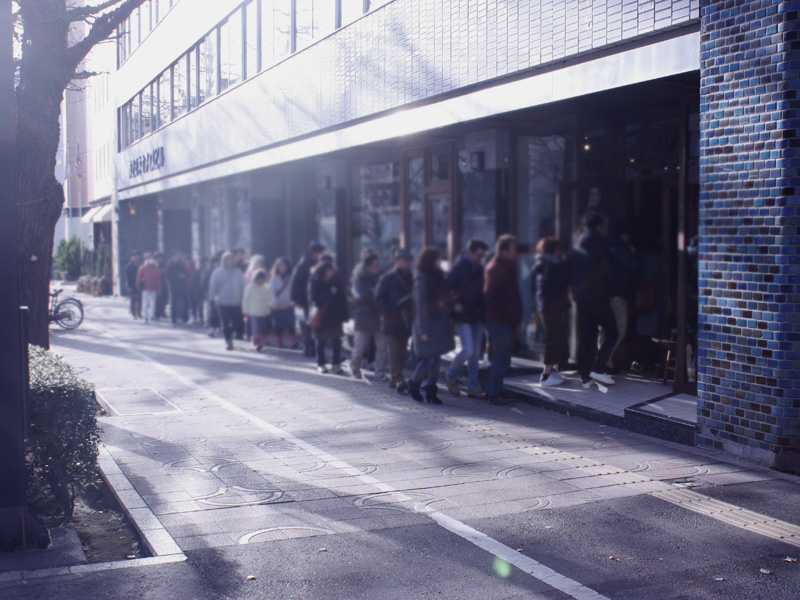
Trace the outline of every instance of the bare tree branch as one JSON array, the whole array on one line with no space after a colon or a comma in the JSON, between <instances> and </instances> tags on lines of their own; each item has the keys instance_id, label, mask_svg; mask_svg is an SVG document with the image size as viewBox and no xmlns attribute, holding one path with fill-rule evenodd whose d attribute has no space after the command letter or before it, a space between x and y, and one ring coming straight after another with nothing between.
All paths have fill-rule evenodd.
<instances>
[{"instance_id":1,"label":"bare tree branch","mask_svg":"<svg viewBox=\"0 0 800 600\"><path fill-rule=\"evenodd\" d=\"M103 12L117 4L118 4L123 0L107 0L99 5L78 7L67 10L67 17L70 22L85 20L86 18Z\"/></svg>"},{"instance_id":2,"label":"bare tree branch","mask_svg":"<svg viewBox=\"0 0 800 600\"><path fill-rule=\"evenodd\" d=\"M74 80L85 80L100 74L96 72L90 71L81 71L74 74L72 78Z\"/></svg>"},{"instance_id":3,"label":"bare tree branch","mask_svg":"<svg viewBox=\"0 0 800 600\"><path fill-rule=\"evenodd\" d=\"M67 49L67 60L74 70L94 46L110 37L118 26L138 7L146 0L126 0L121 6L110 12L97 16L89 31L82 40Z\"/></svg>"}]
</instances>

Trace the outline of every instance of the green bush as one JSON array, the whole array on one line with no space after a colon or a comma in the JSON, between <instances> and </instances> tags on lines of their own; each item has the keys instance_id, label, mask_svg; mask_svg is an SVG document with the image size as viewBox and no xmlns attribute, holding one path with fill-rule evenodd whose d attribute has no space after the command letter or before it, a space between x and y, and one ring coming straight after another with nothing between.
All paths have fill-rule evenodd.
<instances>
[{"instance_id":1,"label":"green bush","mask_svg":"<svg viewBox=\"0 0 800 600\"><path fill-rule=\"evenodd\" d=\"M26 458L30 485L34 486L41 482L45 483L63 512L65 522L72 518L76 490L98 484L97 456L100 431L96 419L98 408L94 398L94 385L76 376L73 368L61 358L39 347L31 345L29 349L30 375L30 422L26 444Z\"/></svg>"},{"instance_id":2,"label":"green bush","mask_svg":"<svg viewBox=\"0 0 800 600\"><path fill-rule=\"evenodd\" d=\"M82 264L81 254L82 246L80 238L73 236L68 239L62 239L58 245L54 257L57 268L64 273L67 280L75 280L80 276Z\"/></svg>"}]
</instances>

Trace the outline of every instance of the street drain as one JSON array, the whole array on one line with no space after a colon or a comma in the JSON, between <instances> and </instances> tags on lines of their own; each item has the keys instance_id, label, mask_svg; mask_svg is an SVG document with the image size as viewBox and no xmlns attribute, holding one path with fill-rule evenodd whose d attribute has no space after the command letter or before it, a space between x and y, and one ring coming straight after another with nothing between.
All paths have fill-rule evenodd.
<instances>
[{"instance_id":1,"label":"street drain","mask_svg":"<svg viewBox=\"0 0 800 600\"><path fill-rule=\"evenodd\" d=\"M95 390L95 395L98 402L111 416L126 416L145 415L182 412L180 408L168 400L154 389L149 387L107 388Z\"/></svg>"}]
</instances>

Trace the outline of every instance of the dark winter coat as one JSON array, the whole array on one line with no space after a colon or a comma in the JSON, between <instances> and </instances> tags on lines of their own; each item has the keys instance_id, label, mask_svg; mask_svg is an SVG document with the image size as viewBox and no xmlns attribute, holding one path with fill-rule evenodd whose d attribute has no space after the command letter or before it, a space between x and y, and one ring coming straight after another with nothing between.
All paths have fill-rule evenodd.
<instances>
[{"instance_id":1,"label":"dark winter coat","mask_svg":"<svg viewBox=\"0 0 800 600\"><path fill-rule=\"evenodd\" d=\"M208 267L202 267L195 270L192 274L190 280L190 291L193 297L200 300L205 299L207 295L208 287L204 284L210 276L207 276Z\"/></svg>"},{"instance_id":2,"label":"dark winter coat","mask_svg":"<svg viewBox=\"0 0 800 600\"><path fill-rule=\"evenodd\" d=\"M571 305L569 297L570 274L569 263L552 254L541 254L537 256L533 271L535 278L537 309L540 314L549 314L561 312L568 309Z\"/></svg>"},{"instance_id":3,"label":"dark winter coat","mask_svg":"<svg viewBox=\"0 0 800 600\"><path fill-rule=\"evenodd\" d=\"M305 309L309 308L309 286L310 274L314 264L314 259L310 254L306 254L298 264L293 273L290 286L291 288L291 299L296 305Z\"/></svg>"},{"instance_id":4,"label":"dark winter coat","mask_svg":"<svg viewBox=\"0 0 800 600\"><path fill-rule=\"evenodd\" d=\"M182 261L170 261L167 266L165 272L165 276L171 290L176 291L181 291L188 290L189 279L189 275L185 265Z\"/></svg>"},{"instance_id":5,"label":"dark winter coat","mask_svg":"<svg viewBox=\"0 0 800 600\"><path fill-rule=\"evenodd\" d=\"M137 290L137 278L140 266L135 263L132 260L127 263L125 269L127 290L129 293L133 291Z\"/></svg>"},{"instance_id":6,"label":"dark winter coat","mask_svg":"<svg viewBox=\"0 0 800 600\"><path fill-rule=\"evenodd\" d=\"M640 267L640 263L636 254L632 253L629 244L619 241L610 245L611 264L610 287L610 293L612 297L616 296L624 298L631 307L635 302L636 292Z\"/></svg>"},{"instance_id":7,"label":"dark winter coat","mask_svg":"<svg viewBox=\"0 0 800 600\"><path fill-rule=\"evenodd\" d=\"M363 267L359 266L354 272L351 290L354 302L353 317L355 330L363 332L379 332L381 327L380 314L375 299L375 293L378 281L378 277L367 272Z\"/></svg>"},{"instance_id":8,"label":"dark winter coat","mask_svg":"<svg viewBox=\"0 0 800 600\"><path fill-rule=\"evenodd\" d=\"M452 320L457 323L478 323L483 322L485 314L485 305L483 292L484 282L484 269L482 265L473 263L466 252L460 255L446 276L446 283L451 292L453 307L460 304L462 311L452 310Z\"/></svg>"},{"instance_id":9,"label":"dark winter coat","mask_svg":"<svg viewBox=\"0 0 800 600\"><path fill-rule=\"evenodd\" d=\"M317 276L312 276L310 282L310 297L311 305L323 311L322 326L314 332L317 338L340 336L343 332L343 323L348 320L348 314L345 290L336 276L327 281ZM335 287L336 293L332 293Z\"/></svg>"},{"instance_id":10,"label":"dark winter coat","mask_svg":"<svg viewBox=\"0 0 800 600\"><path fill-rule=\"evenodd\" d=\"M522 322L523 316L522 300L519 287L516 261L511 261L496 255L488 264L485 273L484 295L486 304L486 319L487 323L491 322L504 324L514 328L519 327Z\"/></svg>"},{"instance_id":11,"label":"dark winter coat","mask_svg":"<svg viewBox=\"0 0 800 600\"><path fill-rule=\"evenodd\" d=\"M570 256L572 293L576 302L580 303L609 302L610 298L611 260L609 247L604 236L595 231L587 231L580 236L576 246L572 251Z\"/></svg>"},{"instance_id":12,"label":"dark winter coat","mask_svg":"<svg viewBox=\"0 0 800 600\"><path fill-rule=\"evenodd\" d=\"M414 276L414 299L415 315L412 332L413 336L414 352L419 358L427 358L438 357L449 352L455 348L454 334L449 312L449 297L443 271L439 270L429 274L415 269ZM427 335L427 340L422 339L422 335Z\"/></svg>"},{"instance_id":13,"label":"dark winter coat","mask_svg":"<svg viewBox=\"0 0 800 600\"><path fill-rule=\"evenodd\" d=\"M375 298L381 319L381 332L395 337L406 338L410 336L413 319L413 277L411 271L402 271L395 268L380 277L375 293Z\"/></svg>"}]
</instances>

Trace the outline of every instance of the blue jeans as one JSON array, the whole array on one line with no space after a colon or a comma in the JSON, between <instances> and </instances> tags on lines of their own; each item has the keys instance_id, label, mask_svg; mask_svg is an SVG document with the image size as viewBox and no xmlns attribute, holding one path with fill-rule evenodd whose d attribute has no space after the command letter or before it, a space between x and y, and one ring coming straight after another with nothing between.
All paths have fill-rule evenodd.
<instances>
[{"instance_id":1,"label":"blue jeans","mask_svg":"<svg viewBox=\"0 0 800 600\"><path fill-rule=\"evenodd\" d=\"M453 359L447 373L448 379L456 379L460 373L461 369L466 362L467 364L467 373L468 381L467 386L469 390L478 389L479 385L478 381L479 361L480 352L483 333L483 327L481 323L455 323L457 333L461 342L462 349Z\"/></svg>"},{"instance_id":2,"label":"blue jeans","mask_svg":"<svg viewBox=\"0 0 800 600\"><path fill-rule=\"evenodd\" d=\"M493 351L491 363L491 369L487 391L487 396L490 398L502 396L503 390L503 380L511 364L511 360L514 338L514 329L510 326L505 324L494 322L489 322L486 325Z\"/></svg>"},{"instance_id":3,"label":"blue jeans","mask_svg":"<svg viewBox=\"0 0 800 600\"><path fill-rule=\"evenodd\" d=\"M416 368L412 377L412 381L418 383L428 385L437 385L441 361L441 357L437 356L432 358L421 358Z\"/></svg>"}]
</instances>

